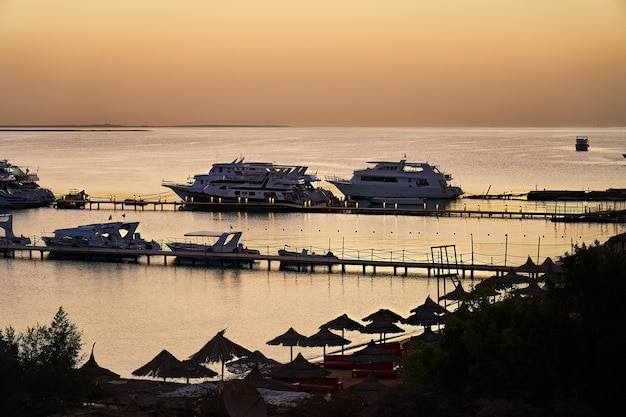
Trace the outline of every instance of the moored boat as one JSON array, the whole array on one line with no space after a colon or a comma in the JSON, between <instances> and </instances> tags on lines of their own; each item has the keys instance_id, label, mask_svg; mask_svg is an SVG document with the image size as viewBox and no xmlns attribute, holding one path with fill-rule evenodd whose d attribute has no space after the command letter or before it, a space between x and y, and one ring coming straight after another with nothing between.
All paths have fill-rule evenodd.
<instances>
[{"instance_id":1,"label":"moored boat","mask_svg":"<svg viewBox=\"0 0 626 417\"><path fill-rule=\"evenodd\" d=\"M196 175L186 183L177 183L169 181L163 181L162 185L172 190L184 200L188 202L221 202L240 203L247 202L279 204L292 204L297 205L326 203L333 197L332 192L312 185L320 180L316 175L307 173L308 166L292 166L261 162L246 162L242 158L229 163L220 163L214 164L208 173Z\"/></svg>"},{"instance_id":2,"label":"moored boat","mask_svg":"<svg viewBox=\"0 0 626 417\"><path fill-rule=\"evenodd\" d=\"M0 229L4 231L2 236L0 234L0 246L23 245L28 245L31 243L31 239L22 235L18 236L14 235L13 230L13 225L12 223L13 219L11 214L4 215L0 214Z\"/></svg>"},{"instance_id":3,"label":"moored boat","mask_svg":"<svg viewBox=\"0 0 626 417\"><path fill-rule=\"evenodd\" d=\"M108 223L98 223L85 225L69 228L58 229L54 231L52 236L42 236L44 243L49 247L101 248L108 249L162 250L160 246L156 241L147 241L136 231L140 222L110 222Z\"/></svg>"},{"instance_id":4,"label":"moored boat","mask_svg":"<svg viewBox=\"0 0 626 417\"><path fill-rule=\"evenodd\" d=\"M575 147L576 151L587 151L589 147L588 138L589 137L583 136L577 136L576 139Z\"/></svg>"},{"instance_id":5,"label":"moored boat","mask_svg":"<svg viewBox=\"0 0 626 417\"><path fill-rule=\"evenodd\" d=\"M317 254L304 248L302 251L289 251L285 249L278 249L278 255L285 258L292 258L290 259L282 259L280 262L280 269L287 269L290 267L295 267L299 269L305 269L315 264L322 264L326 261L338 260L338 257L334 255L330 250L324 254Z\"/></svg>"},{"instance_id":6,"label":"moored boat","mask_svg":"<svg viewBox=\"0 0 626 417\"><path fill-rule=\"evenodd\" d=\"M89 196L84 190L78 191L80 190L72 189L68 194L64 195L56 200L54 204L54 208L65 209L80 209L84 208L89 201Z\"/></svg>"},{"instance_id":7,"label":"moored boat","mask_svg":"<svg viewBox=\"0 0 626 417\"><path fill-rule=\"evenodd\" d=\"M174 252L197 252L204 253L208 252L221 253L236 253L259 254L258 250L249 249L239 242L242 235L242 231L226 232L200 231L184 233L185 239L183 240L170 241L165 244Z\"/></svg>"},{"instance_id":8,"label":"moored boat","mask_svg":"<svg viewBox=\"0 0 626 417\"><path fill-rule=\"evenodd\" d=\"M424 199L442 199L449 200L457 198L463 194L462 188L449 184L453 177L443 173L435 166L425 163L411 163L403 159L398 162L367 162L375 166L353 171L353 177L349 180L336 177L327 177L326 180L337 187L345 196L355 200L365 200L371 202L393 204L401 202L406 204L417 205L422 204Z\"/></svg>"},{"instance_id":9,"label":"moored boat","mask_svg":"<svg viewBox=\"0 0 626 417\"><path fill-rule=\"evenodd\" d=\"M0 208L30 208L50 205L54 200L54 194L50 190L40 187L37 183L39 180L37 173L30 172L28 168L23 169L19 166L13 165L6 160L0 160Z\"/></svg>"},{"instance_id":10,"label":"moored boat","mask_svg":"<svg viewBox=\"0 0 626 417\"><path fill-rule=\"evenodd\" d=\"M205 255L213 254L226 254L259 255L260 251L246 247L239 241L242 235L242 231L219 232L207 231L185 232L185 239L181 240L172 240L166 243L170 250L175 254L177 263L182 264L193 264L200 263L208 266L214 264L221 266L238 266L242 263L254 263L250 260L242 260L235 258L221 258L214 259Z\"/></svg>"}]
</instances>

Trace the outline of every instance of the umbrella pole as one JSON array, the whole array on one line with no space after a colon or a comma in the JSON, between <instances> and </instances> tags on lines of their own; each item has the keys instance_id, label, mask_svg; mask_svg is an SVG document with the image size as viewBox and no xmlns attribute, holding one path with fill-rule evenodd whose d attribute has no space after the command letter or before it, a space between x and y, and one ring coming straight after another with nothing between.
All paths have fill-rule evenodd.
<instances>
[{"instance_id":1,"label":"umbrella pole","mask_svg":"<svg viewBox=\"0 0 626 417\"><path fill-rule=\"evenodd\" d=\"M344 346L342 343L341 348L341 355L344 356ZM346 338L344 336L344 331L345 331L342 327L342 338Z\"/></svg>"},{"instance_id":2,"label":"umbrella pole","mask_svg":"<svg viewBox=\"0 0 626 417\"><path fill-rule=\"evenodd\" d=\"M223 358L222 359L222 370L221 380L223 383L224 379L224 372L225 362Z\"/></svg>"}]
</instances>

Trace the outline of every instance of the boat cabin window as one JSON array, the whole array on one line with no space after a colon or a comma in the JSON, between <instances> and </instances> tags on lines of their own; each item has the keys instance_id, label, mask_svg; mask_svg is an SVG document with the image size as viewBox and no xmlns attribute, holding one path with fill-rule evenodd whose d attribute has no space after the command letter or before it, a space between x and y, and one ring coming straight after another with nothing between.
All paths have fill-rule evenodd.
<instances>
[{"instance_id":1,"label":"boat cabin window","mask_svg":"<svg viewBox=\"0 0 626 417\"><path fill-rule=\"evenodd\" d=\"M416 180L416 185L419 186L428 186L428 180L424 178L421 178Z\"/></svg>"},{"instance_id":2,"label":"boat cabin window","mask_svg":"<svg viewBox=\"0 0 626 417\"><path fill-rule=\"evenodd\" d=\"M362 181L377 182L395 182L397 183L398 181L396 177L390 177L370 176L362 176L361 179Z\"/></svg>"}]
</instances>

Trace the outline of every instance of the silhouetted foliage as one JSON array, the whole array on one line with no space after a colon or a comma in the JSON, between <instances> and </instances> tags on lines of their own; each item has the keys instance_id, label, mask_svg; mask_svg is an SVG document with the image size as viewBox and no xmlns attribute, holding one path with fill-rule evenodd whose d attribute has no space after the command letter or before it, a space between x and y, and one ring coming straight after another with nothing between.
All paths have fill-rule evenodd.
<instances>
[{"instance_id":1,"label":"silhouetted foliage","mask_svg":"<svg viewBox=\"0 0 626 417\"><path fill-rule=\"evenodd\" d=\"M87 377L80 371L74 368L77 363L81 344L81 334L70 320L61 306L56 314L50 326L37 325L28 328L24 334L16 334L12 327L7 327L5 331L0 332L0 405L3 415L28 416L48 415L54 412L62 411L83 401L88 388Z\"/></svg>"},{"instance_id":2,"label":"silhouetted foliage","mask_svg":"<svg viewBox=\"0 0 626 417\"><path fill-rule=\"evenodd\" d=\"M626 371L622 353L626 350L621 327L626 320L626 307L623 298L626 294L626 255L597 244L590 247L576 247L574 254L565 257L563 265L566 272L564 285L552 289L540 300L510 295L498 302L476 301L463 305L446 320L445 332L434 347L416 343L404 362L403 374L406 381L431 384L468 399L498 397L510 400L520 400L528 404L547 406L565 402L579 402L591 405L594 409L607 411L618 405L623 393L622 384L616 383Z\"/></svg>"}]
</instances>

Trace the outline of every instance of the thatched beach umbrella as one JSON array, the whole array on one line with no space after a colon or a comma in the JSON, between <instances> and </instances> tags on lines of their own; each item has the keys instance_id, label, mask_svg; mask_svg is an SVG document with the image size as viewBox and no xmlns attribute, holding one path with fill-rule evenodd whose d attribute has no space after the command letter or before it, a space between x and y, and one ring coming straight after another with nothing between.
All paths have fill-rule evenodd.
<instances>
[{"instance_id":1,"label":"thatched beach umbrella","mask_svg":"<svg viewBox=\"0 0 626 417\"><path fill-rule=\"evenodd\" d=\"M250 371L254 367L265 372L269 371L275 367L282 365L278 361L268 358L259 351L256 350L247 356L227 363L226 367L230 372L240 374Z\"/></svg>"},{"instance_id":2,"label":"thatched beach umbrella","mask_svg":"<svg viewBox=\"0 0 626 417\"><path fill-rule=\"evenodd\" d=\"M274 379L265 378L256 365L253 365L250 371L243 379L252 385L257 388L261 388L276 391L295 391L296 389L289 384L285 382Z\"/></svg>"},{"instance_id":3,"label":"thatched beach umbrella","mask_svg":"<svg viewBox=\"0 0 626 417\"><path fill-rule=\"evenodd\" d=\"M413 309L409 312L414 313L423 311L432 312L438 314L444 314L448 312L445 307L440 305L432 300L428 295L424 303ZM443 296L438 299L443 299Z\"/></svg>"},{"instance_id":4,"label":"thatched beach umbrella","mask_svg":"<svg viewBox=\"0 0 626 417\"><path fill-rule=\"evenodd\" d=\"M371 340L366 347L350 355L348 355L343 359L349 362L367 362L371 363L373 371L373 363L394 362L398 362L399 358L391 353L375 344L374 340Z\"/></svg>"},{"instance_id":5,"label":"thatched beach umbrella","mask_svg":"<svg viewBox=\"0 0 626 417\"><path fill-rule=\"evenodd\" d=\"M375 377L373 373L369 373L367 377L361 382L354 384L350 386L338 393L339 395L343 395L356 394L365 397L369 396L376 395L389 389L389 386L382 383Z\"/></svg>"},{"instance_id":6,"label":"thatched beach umbrella","mask_svg":"<svg viewBox=\"0 0 626 417\"><path fill-rule=\"evenodd\" d=\"M521 273L527 273L531 275L531 276L535 276L540 273L544 272L543 268L539 265L535 264L532 260L530 256L528 256L528 258L526 262L515 269L516 272Z\"/></svg>"},{"instance_id":7,"label":"thatched beach umbrella","mask_svg":"<svg viewBox=\"0 0 626 417\"><path fill-rule=\"evenodd\" d=\"M82 365L80 369L85 371L91 375L98 379L119 379L120 375L98 365L95 359L94 355L95 341L92 346L91 354L89 359L86 363Z\"/></svg>"},{"instance_id":8,"label":"thatched beach umbrella","mask_svg":"<svg viewBox=\"0 0 626 417\"><path fill-rule=\"evenodd\" d=\"M410 316L405 319L404 323L411 325L422 326L429 328L434 325L443 324L445 320L445 316L430 312L422 310L414 313Z\"/></svg>"},{"instance_id":9,"label":"thatched beach umbrella","mask_svg":"<svg viewBox=\"0 0 626 417\"><path fill-rule=\"evenodd\" d=\"M252 353L251 351L233 342L224 336L225 329L217 333L212 339L211 339L197 352L192 355L189 359L196 363L200 364L214 362L221 362L222 366L222 382L224 377L224 372L225 362L236 357L244 357Z\"/></svg>"},{"instance_id":10,"label":"thatched beach umbrella","mask_svg":"<svg viewBox=\"0 0 626 417\"><path fill-rule=\"evenodd\" d=\"M411 337L408 341L402 344L402 349L409 349L415 341L420 341L428 345L432 345L436 343L439 339L439 335L433 332L430 327L427 327L422 334L415 336Z\"/></svg>"},{"instance_id":11,"label":"thatched beach umbrella","mask_svg":"<svg viewBox=\"0 0 626 417\"><path fill-rule=\"evenodd\" d=\"M297 379L313 377L320 377L330 375L332 372L306 360L299 352L296 359L275 369L272 373L272 377L286 379Z\"/></svg>"},{"instance_id":12,"label":"thatched beach umbrella","mask_svg":"<svg viewBox=\"0 0 626 417\"><path fill-rule=\"evenodd\" d=\"M131 375L140 376L148 376L156 378L163 378L164 380L168 377L167 372L179 365L181 361L175 357L167 350L163 349L160 353L156 355L153 359L141 367L133 371Z\"/></svg>"},{"instance_id":13,"label":"thatched beach umbrella","mask_svg":"<svg viewBox=\"0 0 626 417\"><path fill-rule=\"evenodd\" d=\"M362 333L371 334L380 334L379 340L383 342L387 333L401 333L405 332L405 330L396 325L390 318L378 318L362 328L361 331ZM405 320L401 318L403 322Z\"/></svg>"},{"instance_id":14,"label":"thatched beach umbrella","mask_svg":"<svg viewBox=\"0 0 626 417\"><path fill-rule=\"evenodd\" d=\"M269 345L278 345L289 346L291 355L289 360L293 361L293 346L297 346L303 340L307 338L307 336L301 334L294 330L291 326L286 332L267 342L265 342Z\"/></svg>"},{"instance_id":15,"label":"thatched beach umbrella","mask_svg":"<svg viewBox=\"0 0 626 417\"><path fill-rule=\"evenodd\" d=\"M341 337L345 337L345 330L359 331L363 328L362 324L350 318L349 318L347 314L344 314L320 326L320 329L325 328L335 330L341 330ZM344 355L344 345L342 345L342 349L341 354Z\"/></svg>"},{"instance_id":16,"label":"thatched beach umbrella","mask_svg":"<svg viewBox=\"0 0 626 417\"><path fill-rule=\"evenodd\" d=\"M534 281L528 286L524 288L517 289L512 293L519 294L523 296L536 297L542 297L547 291L539 287L538 281Z\"/></svg>"},{"instance_id":17,"label":"thatched beach umbrella","mask_svg":"<svg viewBox=\"0 0 626 417\"><path fill-rule=\"evenodd\" d=\"M529 277L517 274L514 270L509 270L502 278L503 283L508 289L518 284L529 284L536 280Z\"/></svg>"},{"instance_id":18,"label":"thatched beach umbrella","mask_svg":"<svg viewBox=\"0 0 626 417\"><path fill-rule=\"evenodd\" d=\"M318 332L300 342L300 346L312 347L316 347L323 346L323 361L325 366L326 346L343 346L349 344L351 340L348 340L332 332L326 328L321 328Z\"/></svg>"},{"instance_id":19,"label":"thatched beach umbrella","mask_svg":"<svg viewBox=\"0 0 626 417\"><path fill-rule=\"evenodd\" d=\"M386 309L380 309L375 312L369 315L362 319L364 321L374 321L379 319L388 320L394 323L403 321L403 317L396 313L390 310Z\"/></svg>"},{"instance_id":20,"label":"thatched beach umbrella","mask_svg":"<svg viewBox=\"0 0 626 417\"><path fill-rule=\"evenodd\" d=\"M461 283L459 282L452 291L439 297L439 300L460 301L464 300L467 297L468 293L464 289Z\"/></svg>"},{"instance_id":21,"label":"thatched beach umbrella","mask_svg":"<svg viewBox=\"0 0 626 417\"><path fill-rule=\"evenodd\" d=\"M197 363L190 360L184 360L175 367L165 372L164 377L179 378L185 378L188 384L190 378L211 378L217 376L217 372L214 371L208 368L203 365Z\"/></svg>"},{"instance_id":22,"label":"thatched beach umbrella","mask_svg":"<svg viewBox=\"0 0 626 417\"><path fill-rule=\"evenodd\" d=\"M563 272L563 268L559 265L554 262L550 257L547 257L544 261L540 266L542 267L543 271L547 273L552 272L558 274L562 274Z\"/></svg>"}]
</instances>

